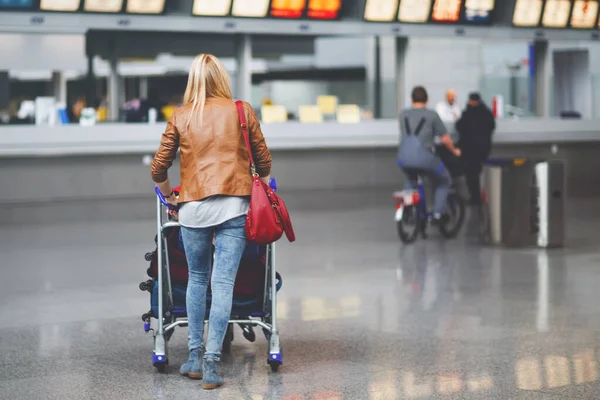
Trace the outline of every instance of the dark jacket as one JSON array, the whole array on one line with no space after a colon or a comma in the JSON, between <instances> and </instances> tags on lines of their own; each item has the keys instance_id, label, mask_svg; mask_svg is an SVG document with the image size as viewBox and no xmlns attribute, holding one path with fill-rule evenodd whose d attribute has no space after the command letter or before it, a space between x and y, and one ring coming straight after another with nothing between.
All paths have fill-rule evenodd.
<instances>
[{"instance_id":1,"label":"dark jacket","mask_svg":"<svg viewBox=\"0 0 600 400\"><path fill-rule=\"evenodd\" d=\"M468 106L456 124L456 128L459 134L460 140L460 145L464 158L474 158L484 160L488 157L491 151L492 140L492 136L496 127L495 119L491 111L485 104L482 103L477 106L472 107Z\"/></svg>"},{"instance_id":2,"label":"dark jacket","mask_svg":"<svg viewBox=\"0 0 600 400\"><path fill-rule=\"evenodd\" d=\"M167 127L162 137L160 146L152 162L152 180L159 183L167 180L167 170L173 162L180 148L180 158L181 190L179 196L179 202L197 201L215 195L249 196L252 188L249 154L243 136L236 106L232 100L217 98L207 98L201 125L196 115L192 115L192 104L177 109L167 123ZM271 168L271 156L264 139L256 114L248 103L244 103L250 140L257 173L262 177L269 176ZM191 125L187 127L191 115Z\"/></svg>"}]
</instances>

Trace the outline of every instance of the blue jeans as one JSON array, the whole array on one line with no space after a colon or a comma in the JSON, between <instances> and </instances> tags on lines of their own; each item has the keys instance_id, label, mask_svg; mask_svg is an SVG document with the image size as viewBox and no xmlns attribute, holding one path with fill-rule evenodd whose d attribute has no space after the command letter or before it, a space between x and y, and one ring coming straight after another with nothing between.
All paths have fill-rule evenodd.
<instances>
[{"instance_id":1,"label":"blue jeans","mask_svg":"<svg viewBox=\"0 0 600 400\"><path fill-rule=\"evenodd\" d=\"M181 228L189 270L189 278L186 296L186 301L188 320L188 346L190 351L203 348L204 324L205 320L207 291L209 281L211 282L212 298L205 358L220 361L221 350L232 308L233 288L240 261L246 245L245 227L246 215L229 220L219 225L206 228ZM216 240L215 247L214 264L211 275L213 236Z\"/></svg>"}]
</instances>

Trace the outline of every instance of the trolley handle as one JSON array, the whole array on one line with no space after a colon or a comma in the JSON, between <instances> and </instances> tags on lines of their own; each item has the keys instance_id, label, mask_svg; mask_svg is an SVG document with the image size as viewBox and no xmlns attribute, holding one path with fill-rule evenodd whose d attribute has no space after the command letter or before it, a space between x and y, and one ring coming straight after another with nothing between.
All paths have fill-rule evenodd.
<instances>
[{"instance_id":1,"label":"trolley handle","mask_svg":"<svg viewBox=\"0 0 600 400\"><path fill-rule=\"evenodd\" d=\"M162 193L156 185L155 188L155 192L161 204L166 207L170 210L174 210L174 211L178 210L179 207L177 205L173 205L167 202L164 195Z\"/></svg>"},{"instance_id":2,"label":"trolley handle","mask_svg":"<svg viewBox=\"0 0 600 400\"><path fill-rule=\"evenodd\" d=\"M170 210L178 210L179 207L177 205L173 205L167 202L164 196L157 186L155 186L155 192L159 199L162 205L166 207ZM269 185L273 191L277 192L277 183L275 179L276 178L271 178L269 182Z\"/></svg>"}]
</instances>

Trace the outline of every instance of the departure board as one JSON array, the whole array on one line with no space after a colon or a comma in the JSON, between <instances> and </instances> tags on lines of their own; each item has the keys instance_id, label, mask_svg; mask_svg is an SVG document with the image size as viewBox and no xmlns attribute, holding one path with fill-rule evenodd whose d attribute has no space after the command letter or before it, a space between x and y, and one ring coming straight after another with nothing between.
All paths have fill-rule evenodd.
<instances>
[{"instance_id":1,"label":"departure board","mask_svg":"<svg viewBox=\"0 0 600 400\"><path fill-rule=\"evenodd\" d=\"M163 13L165 4L165 0L127 0L127 5L126 10L128 13L149 14L159 14Z\"/></svg>"},{"instance_id":2,"label":"departure board","mask_svg":"<svg viewBox=\"0 0 600 400\"><path fill-rule=\"evenodd\" d=\"M429 19L430 14L431 10L432 0L401 0L398 12L398 19L400 22L415 23L426 23Z\"/></svg>"},{"instance_id":3,"label":"departure board","mask_svg":"<svg viewBox=\"0 0 600 400\"><path fill-rule=\"evenodd\" d=\"M481 23L486 23L490 22L491 15L494 9L495 5L495 0L466 0L465 5L465 9L464 18L466 22Z\"/></svg>"},{"instance_id":4,"label":"departure board","mask_svg":"<svg viewBox=\"0 0 600 400\"><path fill-rule=\"evenodd\" d=\"M395 19L398 8L398 0L366 0L364 16L364 19L368 21L379 22L389 22Z\"/></svg>"},{"instance_id":5,"label":"departure board","mask_svg":"<svg viewBox=\"0 0 600 400\"><path fill-rule=\"evenodd\" d=\"M78 11L80 4L80 0L40 0L40 9L44 11L65 11L67 12Z\"/></svg>"},{"instance_id":6,"label":"departure board","mask_svg":"<svg viewBox=\"0 0 600 400\"><path fill-rule=\"evenodd\" d=\"M542 0L517 0L513 16L513 25L521 27L536 27L539 25L541 17L543 2L542 4Z\"/></svg>"},{"instance_id":7,"label":"departure board","mask_svg":"<svg viewBox=\"0 0 600 400\"><path fill-rule=\"evenodd\" d=\"M306 0L272 0L271 5L270 15L274 17L281 18L301 18L304 14L306 6Z\"/></svg>"},{"instance_id":8,"label":"departure board","mask_svg":"<svg viewBox=\"0 0 600 400\"><path fill-rule=\"evenodd\" d=\"M432 14L432 20L436 22L457 22L459 21L462 4L462 0L435 0L434 2Z\"/></svg>"},{"instance_id":9,"label":"departure board","mask_svg":"<svg viewBox=\"0 0 600 400\"><path fill-rule=\"evenodd\" d=\"M268 16L269 6L269 0L234 0L233 3L232 15L238 17L245 17L262 18ZM209 1L214 1L212 0L206 0Z\"/></svg>"},{"instance_id":10,"label":"departure board","mask_svg":"<svg viewBox=\"0 0 600 400\"><path fill-rule=\"evenodd\" d=\"M123 0L84 0L84 11L92 12L96 12L117 13L121 11L123 4Z\"/></svg>"},{"instance_id":11,"label":"departure board","mask_svg":"<svg viewBox=\"0 0 600 400\"><path fill-rule=\"evenodd\" d=\"M230 12L232 0L195 0L193 4L192 14L199 16L228 16Z\"/></svg>"},{"instance_id":12,"label":"departure board","mask_svg":"<svg viewBox=\"0 0 600 400\"><path fill-rule=\"evenodd\" d=\"M571 0L546 0L542 18L542 26L552 28L563 28L567 27L568 22L571 9Z\"/></svg>"},{"instance_id":13,"label":"departure board","mask_svg":"<svg viewBox=\"0 0 600 400\"><path fill-rule=\"evenodd\" d=\"M12 9L16 9L31 8L33 5L33 0L0 0L0 8L4 8L5 9L9 8Z\"/></svg>"},{"instance_id":14,"label":"departure board","mask_svg":"<svg viewBox=\"0 0 600 400\"><path fill-rule=\"evenodd\" d=\"M598 0L575 0L572 11L570 23L570 26L574 28L585 29L590 29L595 27L598 16L599 9L599 5Z\"/></svg>"},{"instance_id":15,"label":"departure board","mask_svg":"<svg viewBox=\"0 0 600 400\"><path fill-rule=\"evenodd\" d=\"M325 19L329 20L338 18L341 7L341 0L309 0L307 14L308 18L315 19Z\"/></svg>"}]
</instances>

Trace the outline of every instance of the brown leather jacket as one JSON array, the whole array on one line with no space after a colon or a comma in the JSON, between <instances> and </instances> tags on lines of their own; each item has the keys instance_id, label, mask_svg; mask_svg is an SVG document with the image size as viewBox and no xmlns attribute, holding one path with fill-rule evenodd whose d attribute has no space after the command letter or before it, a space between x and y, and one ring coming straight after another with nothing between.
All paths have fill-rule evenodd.
<instances>
[{"instance_id":1,"label":"brown leather jacket","mask_svg":"<svg viewBox=\"0 0 600 400\"><path fill-rule=\"evenodd\" d=\"M175 110L167 125L158 150L152 162L151 170L153 181L159 183L167 180L167 170L171 166L179 148L180 158L181 191L179 195L179 202L197 201L215 195L250 196L252 186L249 157L241 129L236 106L231 100L220 98L209 98L206 102L202 125L196 117L192 119L189 131L186 127L192 110L192 105L184 106ZM258 174L262 177L270 175L272 159L264 139L257 116L249 104L244 102L252 151Z\"/></svg>"}]
</instances>

